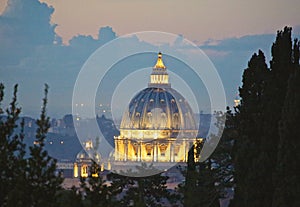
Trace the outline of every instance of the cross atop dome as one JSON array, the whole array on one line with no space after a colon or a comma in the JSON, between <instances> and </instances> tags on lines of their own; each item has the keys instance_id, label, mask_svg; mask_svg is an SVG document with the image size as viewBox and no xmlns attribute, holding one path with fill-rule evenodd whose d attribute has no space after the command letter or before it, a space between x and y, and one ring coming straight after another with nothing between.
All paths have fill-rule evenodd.
<instances>
[{"instance_id":1,"label":"cross atop dome","mask_svg":"<svg viewBox=\"0 0 300 207\"><path fill-rule=\"evenodd\" d=\"M149 87L153 87L162 88L171 87L171 86L168 79L169 79L167 71L162 59L162 53L160 52L159 51L157 61L154 67L153 66L153 71L152 71L150 79L150 83L148 85Z\"/></svg>"},{"instance_id":2,"label":"cross atop dome","mask_svg":"<svg viewBox=\"0 0 300 207\"><path fill-rule=\"evenodd\" d=\"M166 68L163 62L162 58L162 54L160 51L158 54L158 58L156 63L154 67L156 69L161 68L162 69L166 69Z\"/></svg>"}]
</instances>

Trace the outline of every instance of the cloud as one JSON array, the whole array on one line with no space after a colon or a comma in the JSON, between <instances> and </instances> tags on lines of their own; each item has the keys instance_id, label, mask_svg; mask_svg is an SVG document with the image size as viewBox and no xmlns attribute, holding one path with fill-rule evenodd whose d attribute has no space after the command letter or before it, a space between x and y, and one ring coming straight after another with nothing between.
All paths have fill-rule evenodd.
<instances>
[{"instance_id":1,"label":"cloud","mask_svg":"<svg viewBox=\"0 0 300 207\"><path fill-rule=\"evenodd\" d=\"M31 115L37 115L40 102L42 95L42 88L44 83L50 84L49 111L52 111L52 115L57 117L64 113L70 113L73 87L80 69L88 57L100 46L118 37L110 26L100 28L98 36L94 39L92 36L78 35L74 37L70 40L69 45L62 45L61 39L55 32L56 25L51 24L50 20L53 13L54 9L36 0L9 0L7 9L0 17L0 82L4 82L9 90L15 83L19 83L20 87L20 98L19 102L22 103L25 113ZM275 37L276 30L274 34L252 35L245 36L238 38L230 38L222 40L209 40L199 47L210 57L216 67L221 77L225 87L229 105L235 96L237 87L240 83L242 73L253 53L260 49L264 51L268 60L270 59L270 49ZM137 63L139 66L146 62L149 64L149 58L144 60L128 60L128 67ZM121 69L117 73L112 75L112 80L118 80L121 73ZM300 35L300 26L294 27L294 36ZM183 37L180 35L174 44L182 44ZM132 37L129 41L136 43L140 40ZM123 69L123 64L118 67Z\"/></svg>"},{"instance_id":2,"label":"cloud","mask_svg":"<svg viewBox=\"0 0 300 207\"><path fill-rule=\"evenodd\" d=\"M218 71L225 87L229 106L233 104L233 100L236 96L237 88L241 83L241 79L243 71L247 66L247 64L251 57L255 53L260 49L265 53L266 61L267 65L271 59L271 48L276 36L276 30L273 34L248 35L237 38L238 37L223 39L225 40L209 40L199 47L207 54L214 64ZM300 32L300 25L293 28L293 36L299 38Z\"/></svg>"},{"instance_id":3,"label":"cloud","mask_svg":"<svg viewBox=\"0 0 300 207\"><path fill-rule=\"evenodd\" d=\"M50 23L50 19L54 9L36 0L9 0L6 9L0 17L0 43L1 47L0 52L0 64L3 65L12 64L16 64L23 58L31 54L34 50L37 45L49 45L53 44L54 40L56 39L56 35L54 31L56 26Z\"/></svg>"},{"instance_id":4,"label":"cloud","mask_svg":"<svg viewBox=\"0 0 300 207\"><path fill-rule=\"evenodd\" d=\"M272 42L275 38L275 34L263 34L259 35L250 35L244 36L237 38L229 38L222 40L211 40L206 42L202 45L200 47L205 50L206 49L222 51L238 52L249 51L255 51L259 49L259 48L266 49L270 47L270 42Z\"/></svg>"},{"instance_id":5,"label":"cloud","mask_svg":"<svg viewBox=\"0 0 300 207\"><path fill-rule=\"evenodd\" d=\"M219 73L225 88L227 99L227 104L231 106L233 105L233 101L236 96L238 85L239 87L241 83L241 79L243 71L247 66L247 64L251 57L253 53L257 52L260 49L265 52L266 57L268 62L270 59L270 49L273 42L275 38L275 34L264 34L260 35L250 35L244 36L237 38L229 38L222 40L209 40L199 47L208 55L208 56L214 64Z\"/></svg>"},{"instance_id":6,"label":"cloud","mask_svg":"<svg viewBox=\"0 0 300 207\"><path fill-rule=\"evenodd\" d=\"M110 27L101 28L97 39L94 39L90 36L79 35L73 38L68 46L62 44L61 38L55 34L55 29L56 25L51 24L50 21L54 9L36 0L10 0L5 11L0 17L0 82L4 82L8 90L17 82L20 86L20 102L24 107L24 112L31 115L35 115L39 113L36 109L39 108L43 84L47 82L50 86L50 101L49 106L51 110L59 113L70 112L71 101L72 97L72 90L78 73L85 61L95 49L116 37L116 35ZM60 100L51 102L51 100Z\"/></svg>"}]
</instances>

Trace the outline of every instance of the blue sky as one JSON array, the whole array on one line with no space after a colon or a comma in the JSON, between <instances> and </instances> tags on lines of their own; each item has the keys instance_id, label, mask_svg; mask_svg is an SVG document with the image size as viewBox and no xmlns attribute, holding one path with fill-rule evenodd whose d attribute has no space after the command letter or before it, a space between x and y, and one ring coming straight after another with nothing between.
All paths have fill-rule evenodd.
<instances>
[{"instance_id":1,"label":"blue sky","mask_svg":"<svg viewBox=\"0 0 300 207\"><path fill-rule=\"evenodd\" d=\"M100 24L96 32L89 35L89 32L79 32L86 35L77 35L71 38L74 32L67 35L60 25L55 25L64 22L54 22L59 20L59 13L55 13L56 9L61 13L62 7L49 7L47 4L34 0L23 1L19 0L10 0L8 9L5 10L0 17L0 82L5 83L7 98L9 99L13 85L19 83L19 102L23 109L23 115L36 116L39 112L40 105L43 94L43 84L47 82L50 86L49 106L48 111L50 116L56 117L60 117L64 114L71 113L71 107L73 87L77 76L82 66L88 57L100 46L122 34L132 30L121 30L117 23L113 21L107 16L107 23ZM265 32L259 31L255 34L255 29L247 34L248 30L242 32L237 29L236 33L210 36L210 32L205 36L198 39L195 38L195 31L201 32L202 27L194 24L190 25L191 31L186 31L186 24L178 24L176 30L171 28L165 32L177 32L197 43L200 48L206 53L214 64L220 75L224 85L226 93L228 105L232 105L237 91L237 87L240 85L243 69L247 67L247 63L254 52L257 52L259 48L264 51L268 62L270 59L270 50L276 34L276 30L282 29L284 25L281 27L274 29L274 24L270 27L266 26ZM291 22L285 22L289 25L293 25L293 33L295 37L300 37L300 27ZM55 5L55 1L48 1L49 4ZM130 26L130 17L127 21L128 28ZM69 44L64 44L68 38L70 39ZM140 27L136 27L132 32L137 31ZM148 27L141 27L144 31ZM149 31L154 28L149 26ZM82 24L77 22L79 27ZM215 32L215 27L211 29ZM105 21L102 18L100 22ZM270 32L273 28L274 32ZM117 17L110 17L113 19Z\"/></svg>"}]
</instances>

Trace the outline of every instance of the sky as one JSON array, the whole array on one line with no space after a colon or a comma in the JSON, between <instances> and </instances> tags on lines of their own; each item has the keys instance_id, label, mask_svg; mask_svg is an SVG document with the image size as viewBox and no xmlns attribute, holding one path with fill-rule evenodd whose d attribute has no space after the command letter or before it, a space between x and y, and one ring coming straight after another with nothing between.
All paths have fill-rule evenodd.
<instances>
[{"instance_id":1,"label":"sky","mask_svg":"<svg viewBox=\"0 0 300 207\"><path fill-rule=\"evenodd\" d=\"M159 31L179 34L199 46L208 56L215 66L224 84L228 105L232 105L237 92L237 88L241 83L241 76L252 54L260 49L264 52L268 62L271 58L270 49L277 30L281 30L285 26L293 26L293 36L300 38L300 11L300 0L288 0L284 1L274 0L263 1L259 0L246 1L232 0L223 1L209 0L192 0L188 1L176 0L147 1L143 0L90 0L86 1L80 0L8 0L0 0L0 82L5 83L7 94L10 94L14 83L19 83L19 102L23 107L23 115L36 116L39 112L35 109L39 107L42 95L42 89L45 82L50 85L49 114L57 118L71 111L72 93L76 78L82 66L87 59L98 47L119 36L140 31Z\"/></svg>"},{"instance_id":2,"label":"sky","mask_svg":"<svg viewBox=\"0 0 300 207\"><path fill-rule=\"evenodd\" d=\"M56 29L57 34L63 37L65 43L75 35L80 34L84 34L96 36L100 27L105 26L111 26L117 34L122 35L134 32L147 30L163 31L178 34L182 34L187 38L193 41L201 43L209 39L222 39L230 37L238 37L246 35L255 34L273 33L287 24L293 26L299 24L300 16L299 8L300 4L299 0L288 0L284 1L278 0L254 0L250 1L230 0L223 1L213 0L155 0L151 1L143 0L90 0L86 1L80 0L40 0L55 8L51 21L58 25ZM7 0L1 0L0 11L4 9Z\"/></svg>"}]
</instances>

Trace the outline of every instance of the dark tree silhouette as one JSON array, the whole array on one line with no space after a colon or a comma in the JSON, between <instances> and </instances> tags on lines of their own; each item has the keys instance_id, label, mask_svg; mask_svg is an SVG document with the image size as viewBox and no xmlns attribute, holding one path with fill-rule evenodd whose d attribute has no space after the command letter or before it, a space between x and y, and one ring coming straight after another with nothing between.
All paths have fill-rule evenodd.
<instances>
[{"instance_id":1,"label":"dark tree silhouette","mask_svg":"<svg viewBox=\"0 0 300 207\"><path fill-rule=\"evenodd\" d=\"M299 54L299 43L296 39L294 43L293 56L293 73L290 78L288 84L287 93L283 107L281 120L279 124L279 133L280 137L279 139L277 163L276 168L276 172L274 177L274 181L275 191L273 197L273 207L286 206L300 206L300 201L299 197L300 191L299 184L300 186L300 176L298 172L299 165L300 161L300 151L299 153L300 143L299 141L300 133L299 121L300 117L300 77Z\"/></svg>"},{"instance_id":2,"label":"dark tree silhouette","mask_svg":"<svg viewBox=\"0 0 300 207\"><path fill-rule=\"evenodd\" d=\"M235 180L236 184L234 202L236 206L245 206L250 203L257 201L254 194L258 193L256 189L256 185L255 181L252 182L256 175L257 169L261 163L257 161L257 155L259 152L259 146L261 145L262 135L264 125L263 114L264 109L263 96L265 92L266 82L269 75L269 71L265 62L265 58L263 53L259 50L258 54L254 54L248 64L248 68L244 72L242 81L243 85L240 89L241 104L237 109L237 117L238 133L239 135L235 143Z\"/></svg>"},{"instance_id":3,"label":"dark tree silhouette","mask_svg":"<svg viewBox=\"0 0 300 207\"><path fill-rule=\"evenodd\" d=\"M290 96L287 96L289 90L296 91L291 85L292 89L288 89L288 81L294 76L296 68L299 68L299 46L296 40L293 45L291 35L291 28L285 27L283 31L278 31L276 39L272 46L272 59L270 63L270 69L267 68L264 57L260 50L258 55L254 54L249 62L248 68L244 71L243 78L243 84L240 90L240 95L242 99L237 115L239 136L235 143L235 179L236 183L234 199L230 206L290 206L283 202L290 195L294 195L295 188L285 188L286 192L282 192L282 196L278 196L280 190L285 182L281 182L287 179L286 168L292 160L287 160L282 151L284 149L283 132L287 133L285 125L290 119L291 114L286 113L289 109L291 101ZM296 156L295 151L290 154ZM281 201L277 198L281 197ZM284 176L279 178L280 175ZM294 128L295 126L289 126Z\"/></svg>"},{"instance_id":4,"label":"dark tree silhouette","mask_svg":"<svg viewBox=\"0 0 300 207\"><path fill-rule=\"evenodd\" d=\"M25 144L23 143L24 133L23 134L24 126L24 119L19 126L17 124L21 108L17 106L17 95L18 85L14 85L13 98L9 107L5 110L2 109L1 104L4 99L4 85L0 83L0 167L0 205L5 206L10 205L11 201L18 202L17 197L22 196L22 192L17 187L19 183L24 183L24 177L25 167L26 163L24 159L25 151ZM21 131L17 134L16 131L17 127L21 128ZM4 115L5 111L7 113Z\"/></svg>"},{"instance_id":5,"label":"dark tree silhouette","mask_svg":"<svg viewBox=\"0 0 300 207\"><path fill-rule=\"evenodd\" d=\"M23 120L19 126L21 130L17 129L17 121L22 108L17 107L17 84L14 89L13 99L9 107L6 111L6 116L3 116L3 108L0 109L0 137L0 162L1 166L0 201L1 206L46 206L56 206L56 196L62 182L62 178L56 175L56 160L49 156L47 152L44 148L46 136L49 126L49 119L46 115L47 96L48 92L48 86L45 84L45 95L43 102L40 118L36 122L38 127L36 133L36 138L34 144L34 146L30 147L30 156L25 159L25 145L23 141L24 135L24 122ZM0 103L2 102L4 95L4 86L0 83Z\"/></svg>"},{"instance_id":6,"label":"dark tree silhouette","mask_svg":"<svg viewBox=\"0 0 300 207\"><path fill-rule=\"evenodd\" d=\"M176 196L172 194L165 188L167 188L166 184L168 177L161 175L160 171L159 171L152 166L141 165L143 166L137 166L137 170L136 175L154 173L152 172L157 172L157 174L146 177L132 177L117 175L113 175L112 179L113 183L118 186L122 186L125 190L123 191L124 195L120 200L120 206L129 206L142 207L163 206L167 203L172 204L175 197Z\"/></svg>"}]
</instances>

